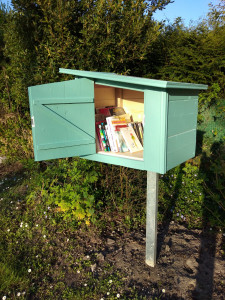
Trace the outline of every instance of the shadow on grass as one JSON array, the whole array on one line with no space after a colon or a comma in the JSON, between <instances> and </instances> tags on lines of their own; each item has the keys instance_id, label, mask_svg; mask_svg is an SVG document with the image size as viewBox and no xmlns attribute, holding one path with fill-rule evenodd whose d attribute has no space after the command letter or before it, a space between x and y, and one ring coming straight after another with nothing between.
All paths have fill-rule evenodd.
<instances>
[{"instance_id":1,"label":"shadow on grass","mask_svg":"<svg viewBox=\"0 0 225 300\"><path fill-rule=\"evenodd\" d=\"M213 200L210 194L205 191L204 199L202 205L202 209L203 213L202 218L202 232L200 236L200 244L199 257L196 259L198 264L197 272L195 276L196 281L196 285L192 293L193 299L203 299L208 300L212 299L213 294L214 276L214 270L216 250L217 234L215 231L211 230L209 235L209 227L210 223L209 216L210 211L215 216L217 212L217 207L211 203ZM175 184L174 194L171 198L166 212L163 218L162 226L159 230L157 252L157 257L159 258L162 248L165 243L165 239L168 234L171 221L172 221L173 211L172 211L176 204L176 200L182 187L182 181L184 174L182 171L182 165L180 165ZM204 131L198 131L198 136L196 153L201 156L200 166L199 170L206 178L209 182L210 188L212 190L212 185L213 179L216 175L210 169L213 163L217 159L223 159L222 157L218 158L217 155L220 150L221 144L219 143L214 143L210 150L210 156L207 157L206 153L202 151ZM218 193L218 190L214 189L214 194ZM168 244L171 248L170 241L169 240ZM222 221L222 214L221 216L220 215Z\"/></svg>"}]
</instances>

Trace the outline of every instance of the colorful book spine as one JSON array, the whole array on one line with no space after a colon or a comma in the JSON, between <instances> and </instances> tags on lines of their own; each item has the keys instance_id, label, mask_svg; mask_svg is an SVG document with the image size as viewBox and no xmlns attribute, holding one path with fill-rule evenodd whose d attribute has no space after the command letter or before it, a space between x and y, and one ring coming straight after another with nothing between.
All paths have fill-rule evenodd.
<instances>
[{"instance_id":1,"label":"colorful book spine","mask_svg":"<svg viewBox=\"0 0 225 300\"><path fill-rule=\"evenodd\" d=\"M106 151L107 151L107 146L104 136L101 125L97 125L99 126L99 130L102 143L103 147L103 150Z\"/></svg>"},{"instance_id":2,"label":"colorful book spine","mask_svg":"<svg viewBox=\"0 0 225 300\"><path fill-rule=\"evenodd\" d=\"M104 137L104 139L106 143L106 147L107 151L111 151L109 142L107 134L105 127L105 124L103 123L101 123L101 126Z\"/></svg>"}]
</instances>

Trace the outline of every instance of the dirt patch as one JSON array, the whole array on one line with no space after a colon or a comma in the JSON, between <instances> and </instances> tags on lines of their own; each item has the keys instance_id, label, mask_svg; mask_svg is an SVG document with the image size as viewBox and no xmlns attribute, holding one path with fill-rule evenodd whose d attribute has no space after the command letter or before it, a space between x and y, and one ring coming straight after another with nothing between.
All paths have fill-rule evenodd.
<instances>
[{"instance_id":1,"label":"dirt patch","mask_svg":"<svg viewBox=\"0 0 225 300\"><path fill-rule=\"evenodd\" d=\"M16 174L21 172L23 168L23 165L21 163L17 162L16 162L12 164L10 164L0 163L0 179L4 178L8 176L10 176L10 177Z\"/></svg>"},{"instance_id":2,"label":"dirt patch","mask_svg":"<svg viewBox=\"0 0 225 300\"><path fill-rule=\"evenodd\" d=\"M98 252L97 270L102 267L107 263L114 265L115 269L121 272L125 277L127 288L131 286L135 286L140 296L147 296L147 299L152 299L155 289L155 297L162 291L162 299L225 299L224 292L225 276L224 272L225 268L225 263L221 249L222 243L222 234L205 234L200 230L191 230L181 225L171 223L167 229L161 228L158 234L158 256L155 268L148 267L145 263L145 233L143 229L137 232L122 234L118 231L106 234L100 239L92 235L91 240L87 237L82 236L82 240L87 240L83 249L87 255L89 253Z\"/></svg>"}]
</instances>

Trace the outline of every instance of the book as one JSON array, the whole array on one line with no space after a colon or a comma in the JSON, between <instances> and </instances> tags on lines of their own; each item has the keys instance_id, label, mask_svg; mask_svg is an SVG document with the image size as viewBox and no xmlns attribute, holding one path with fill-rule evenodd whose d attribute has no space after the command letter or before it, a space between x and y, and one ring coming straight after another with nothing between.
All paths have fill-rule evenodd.
<instances>
[{"instance_id":1,"label":"book","mask_svg":"<svg viewBox=\"0 0 225 300\"><path fill-rule=\"evenodd\" d=\"M137 152L143 150L143 148L134 130L131 126L129 126L125 128L121 128L120 130L125 141L127 146L131 153Z\"/></svg>"},{"instance_id":2,"label":"book","mask_svg":"<svg viewBox=\"0 0 225 300\"><path fill-rule=\"evenodd\" d=\"M116 126L120 126L124 125L127 126L127 121L131 120L128 114L124 114L124 115L108 117L107 116L106 120L108 127L108 128L111 133L113 144L113 148L115 152L120 152L122 148L121 147L121 138L117 132L116 128L119 128Z\"/></svg>"}]
</instances>

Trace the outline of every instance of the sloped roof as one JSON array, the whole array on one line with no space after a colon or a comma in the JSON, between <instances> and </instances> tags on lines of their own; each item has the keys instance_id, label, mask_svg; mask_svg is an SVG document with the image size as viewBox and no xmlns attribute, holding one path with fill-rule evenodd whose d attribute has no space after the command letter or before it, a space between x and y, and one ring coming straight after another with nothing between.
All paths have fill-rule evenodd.
<instances>
[{"instance_id":1,"label":"sloped roof","mask_svg":"<svg viewBox=\"0 0 225 300\"><path fill-rule=\"evenodd\" d=\"M89 71L83 71L71 69L68 69L60 68L59 71L61 73L74 75L78 77L89 78L87 79L92 79L97 82L100 80L115 82L116 83L117 82L142 86L150 87L165 88L186 89L191 89L204 90L208 88L208 86L203 84L196 84L179 82L167 81L144 78L122 75L118 75L114 73L97 72Z\"/></svg>"}]
</instances>

